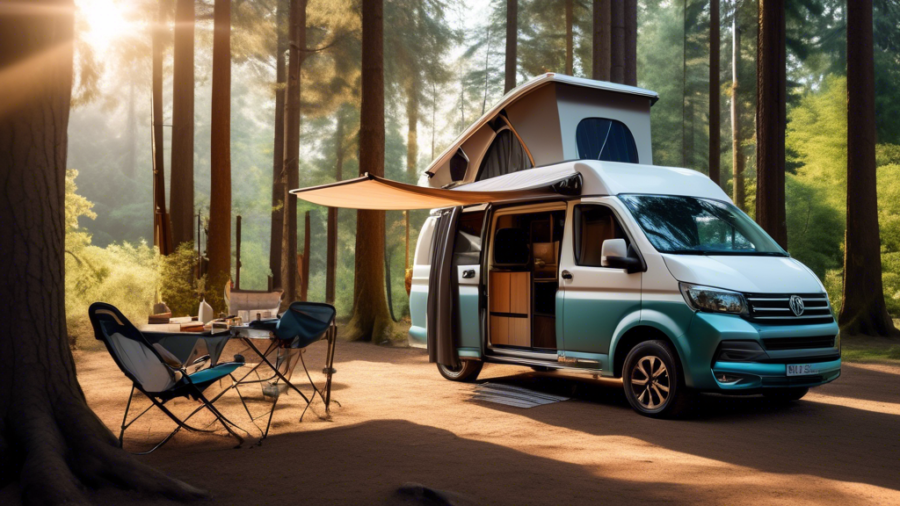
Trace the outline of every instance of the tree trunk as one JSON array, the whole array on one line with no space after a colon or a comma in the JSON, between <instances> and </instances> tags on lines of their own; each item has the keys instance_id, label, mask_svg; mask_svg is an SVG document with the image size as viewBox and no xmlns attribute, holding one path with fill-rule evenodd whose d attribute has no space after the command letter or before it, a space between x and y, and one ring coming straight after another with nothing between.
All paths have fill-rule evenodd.
<instances>
[{"instance_id":1,"label":"tree trunk","mask_svg":"<svg viewBox=\"0 0 900 506\"><path fill-rule=\"evenodd\" d=\"M737 22L738 6L736 1L732 28L733 32L732 65L733 74L731 105L732 140L733 172L733 199L736 206L742 210L746 211L745 198L744 171L744 158L742 150L741 139L739 96L739 70L741 62L741 30Z\"/></svg>"},{"instance_id":2,"label":"tree trunk","mask_svg":"<svg viewBox=\"0 0 900 506\"><path fill-rule=\"evenodd\" d=\"M163 115L163 38L168 8L168 1L159 1L157 21L153 29L152 42L152 122L153 130L152 137L154 216L154 242L162 255L167 255L172 252L172 238L169 218L166 209L163 126L164 122Z\"/></svg>"},{"instance_id":3,"label":"tree trunk","mask_svg":"<svg viewBox=\"0 0 900 506\"><path fill-rule=\"evenodd\" d=\"M565 0L565 17L566 39L565 68L565 75L574 75L574 37L573 32L574 4L574 0Z\"/></svg>"},{"instance_id":4,"label":"tree trunk","mask_svg":"<svg viewBox=\"0 0 900 506\"><path fill-rule=\"evenodd\" d=\"M354 310L352 318L348 325L350 339L379 342L390 337L393 322L388 312L384 281L385 217L384 211L359 210L357 216L357 224L355 265ZM385 140L384 111L383 0L362 0L362 75L361 118L359 138L359 165L360 175L365 172L383 177Z\"/></svg>"},{"instance_id":5,"label":"tree trunk","mask_svg":"<svg viewBox=\"0 0 900 506\"><path fill-rule=\"evenodd\" d=\"M327 225L326 282L326 302L330 304L334 304L336 293L336 275L337 259L338 237L338 208L328 208ZM336 160L335 177L335 181L341 181L344 156L344 116L343 105L338 110L337 126L335 136L335 156Z\"/></svg>"},{"instance_id":6,"label":"tree trunk","mask_svg":"<svg viewBox=\"0 0 900 506\"><path fill-rule=\"evenodd\" d=\"M417 132L419 109L420 84L417 76L412 77L407 94L407 111L408 125L407 148L407 177L410 183L415 183L418 178L417 169L418 153Z\"/></svg>"},{"instance_id":7,"label":"tree trunk","mask_svg":"<svg viewBox=\"0 0 900 506\"><path fill-rule=\"evenodd\" d=\"M194 145L194 0L176 0L173 67L173 101L170 202L173 240L174 246L193 241L194 218L194 169L193 165Z\"/></svg>"},{"instance_id":8,"label":"tree trunk","mask_svg":"<svg viewBox=\"0 0 900 506\"><path fill-rule=\"evenodd\" d=\"M6 261L0 263L0 302L7 312L8 331L0 340L0 477L0 488L17 479L24 504L88 504L83 488L111 485L180 500L203 497L203 492L149 468L118 447L116 438L90 409L79 384L66 333L64 271L65 226L64 204L68 122L72 87L74 20L75 6L71 0L30 2L44 8L39 15L0 15L0 68L7 69L23 62L36 62L41 76L28 80L28 92L6 107L0 117L0 228L0 248Z\"/></svg>"},{"instance_id":9,"label":"tree trunk","mask_svg":"<svg viewBox=\"0 0 900 506\"><path fill-rule=\"evenodd\" d=\"M759 0L759 25L757 73L757 177L756 222L783 247L787 250L787 237L785 211L785 140L786 118L786 78L784 0Z\"/></svg>"},{"instance_id":10,"label":"tree trunk","mask_svg":"<svg viewBox=\"0 0 900 506\"><path fill-rule=\"evenodd\" d=\"M306 47L306 14L307 0L291 0L289 32L290 47L286 94L286 106L284 132L284 172L282 252L281 271L281 285L284 292L284 303L289 304L298 297L297 246L297 197L289 192L299 186L300 107L301 83L301 67L307 53L300 49Z\"/></svg>"},{"instance_id":11,"label":"tree trunk","mask_svg":"<svg viewBox=\"0 0 900 506\"><path fill-rule=\"evenodd\" d=\"M611 26L611 58L610 81L616 83L625 83L625 0L610 0Z\"/></svg>"},{"instance_id":12,"label":"tree trunk","mask_svg":"<svg viewBox=\"0 0 900 506\"><path fill-rule=\"evenodd\" d=\"M278 0L276 9L276 28L277 32L276 55L275 123L274 128L272 205L270 231L270 253L269 258L270 270L272 274L273 288L281 288L282 242L284 215L284 193L283 174L285 149L284 142L285 90L286 76L285 53L288 49L286 33L286 24L289 7L286 0Z\"/></svg>"},{"instance_id":13,"label":"tree trunk","mask_svg":"<svg viewBox=\"0 0 900 506\"><path fill-rule=\"evenodd\" d=\"M516 87L517 75L517 30L518 0L507 0L506 37L505 68L505 82L504 93L505 93Z\"/></svg>"},{"instance_id":14,"label":"tree trunk","mask_svg":"<svg viewBox=\"0 0 900 506\"><path fill-rule=\"evenodd\" d=\"M611 23L610 0L593 0L592 5L592 79L597 80L606 81L610 81L610 67Z\"/></svg>"},{"instance_id":15,"label":"tree trunk","mask_svg":"<svg viewBox=\"0 0 900 506\"><path fill-rule=\"evenodd\" d=\"M710 58L709 63L710 67L709 78L709 146L708 171L710 179L720 186L720 145L721 139L720 122L720 17L719 0L710 0Z\"/></svg>"},{"instance_id":16,"label":"tree trunk","mask_svg":"<svg viewBox=\"0 0 900 506\"><path fill-rule=\"evenodd\" d=\"M129 99L126 120L126 127L127 149L124 172L127 177L134 179L136 172L136 154L137 150L136 121L135 77L131 76L129 82Z\"/></svg>"},{"instance_id":17,"label":"tree trunk","mask_svg":"<svg viewBox=\"0 0 900 506\"><path fill-rule=\"evenodd\" d=\"M625 64L624 77L624 84L635 86L637 85L637 0L625 0L624 5L624 24L625 28L624 37Z\"/></svg>"},{"instance_id":18,"label":"tree trunk","mask_svg":"<svg viewBox=\"0 0 900 506\"><path fill-rule=\"evenodd\" d=\"M225 285L230 279L231 257L231 170L230 147L230 105L231 71L230 36L231 10L230 0L215 0L212 73L210 166L211 170L210 211L207 246L208 262L208 290L221 295Z\"/></svg>"},{"instance_id":19,"label":"tree trunk","mask_svg":"<svg viewBox=\"0 0 900 506\"><path fill-rule=\"evenodd\" d=\"M688 64L687 51L688 27L687 20L688 0L683 0L682 7L682 37L682 55L683 59L682 72L682 121L681 125L682 131L682 160L681 167L689 167L687 141L687 104L688 100L687 79L687 68Z\"/></svg>"},{"instance_id":20,"label":"tree trunk","mask_svg":"<svg viewBox=\"0 0 900 506\"><path fill-rule=\"evenodd\" d=\"M847 218L843 280L843 302L839 320L842 330L849 335L885 336L898 334L887 311L884 298L878 217L875 150L876 140L873 39L873 11L872 0L854 0L847 3L847 23L848 155Z\"/></svg>"},{"instance_id":21,"label":"tree trunk","mask_svg":"<svg viewBox=\"0 0 900 506\"><path fill-rule=\"evenodd\" d=\"M304 218L304 236L303 259L301 277L300 296L300 300L304 301L308 301L308 296L310 256L311 229L310 211L306 211Z\"/></svg>"}]
</instances>

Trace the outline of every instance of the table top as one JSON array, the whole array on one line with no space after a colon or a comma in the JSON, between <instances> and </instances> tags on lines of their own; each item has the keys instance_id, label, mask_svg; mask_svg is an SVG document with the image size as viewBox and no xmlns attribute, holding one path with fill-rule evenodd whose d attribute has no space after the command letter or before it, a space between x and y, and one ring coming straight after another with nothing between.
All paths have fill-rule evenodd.
<instances>
[{"instance_id":1,"label":"table top","mask_svg":"<svg viewBox=\"0 0 900 506\"><path fill-rule=\"evenodd\" d=\"M275 338L274 334L268 330L252 328L245 324L246 325L234 326L230 327L232 334L236 337L254 339L265 339L267 340Z\"/></svg>"}]
</instances>

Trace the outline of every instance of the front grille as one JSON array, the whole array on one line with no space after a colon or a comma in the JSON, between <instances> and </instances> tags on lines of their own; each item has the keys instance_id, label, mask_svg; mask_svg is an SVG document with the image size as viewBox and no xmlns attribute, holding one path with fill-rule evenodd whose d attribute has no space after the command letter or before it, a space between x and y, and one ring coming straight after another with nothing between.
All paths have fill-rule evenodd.
<instances>
[{"instance_id":1,"label":"front grille","mask_svg":"<svg viewBox=\"0 0 900 506\"><path fill-rule=\"evenodd\" d=\"M764 325L803 325L829 323L834 321L828 301L827 295L823 293L808 293L804 294L745 294L749 307L748 320ZM790 301L793 295L799 296L803 302L804 310L798 317L791 308Z\"/></svg>"},{"instance_id":2,"label":"front grille","mask_svg":"<svg viewBox=\"0 0 900 506\"><path fill-rule=\"evenodd\" d=\"M790 350L805 349L830 348L834 347L835 335L827 335L825 336L799 337L783 338L765 338L761 340L767 350Z\"/></svg>"}]
</instances>

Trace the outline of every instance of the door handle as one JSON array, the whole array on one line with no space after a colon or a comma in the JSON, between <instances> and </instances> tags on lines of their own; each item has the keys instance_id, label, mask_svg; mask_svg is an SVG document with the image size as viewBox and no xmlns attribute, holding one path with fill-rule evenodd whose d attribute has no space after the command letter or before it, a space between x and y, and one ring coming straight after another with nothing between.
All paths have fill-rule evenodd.
<instances>
[{"instance_id":1,"label":"door handle","mask_svg":"<svg viewBox=\"0 0 900 506\"><path fill-rule=\"evenodd\" d=\"M561 273L561 277L565 280L572 280L573 278L573 274L566 270L563 270Z\"/></svg>"},{"instance_id":2,"label":"door handle","mask_svg":"<svg viewBox=\"0 0 900 506\"><path fill-rule=\"evenodd\" d=\"M470 279L475 277L476 272L472 269L468 269L470 270L464 270L462 273L462 278L466 279Z\"/></svg>"}]
</instances>

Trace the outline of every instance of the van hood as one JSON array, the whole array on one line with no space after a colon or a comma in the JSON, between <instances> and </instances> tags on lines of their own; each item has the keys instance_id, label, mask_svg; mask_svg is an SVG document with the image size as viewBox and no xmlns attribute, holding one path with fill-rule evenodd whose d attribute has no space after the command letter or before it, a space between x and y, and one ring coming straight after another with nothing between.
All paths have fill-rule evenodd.
<instances>
[{"instance_id":1,"label":"van hood","mask_svg":"<svg viewBox=\"0 0 900 506\"><path fill-rule=\"evenodd\" d=\"M826 291L820 281L808 268L798 261L789 257L749 256L719 256L662 254L666 265L676 280L748 293L818 293Z\"/></svg>"}]
</instances>

